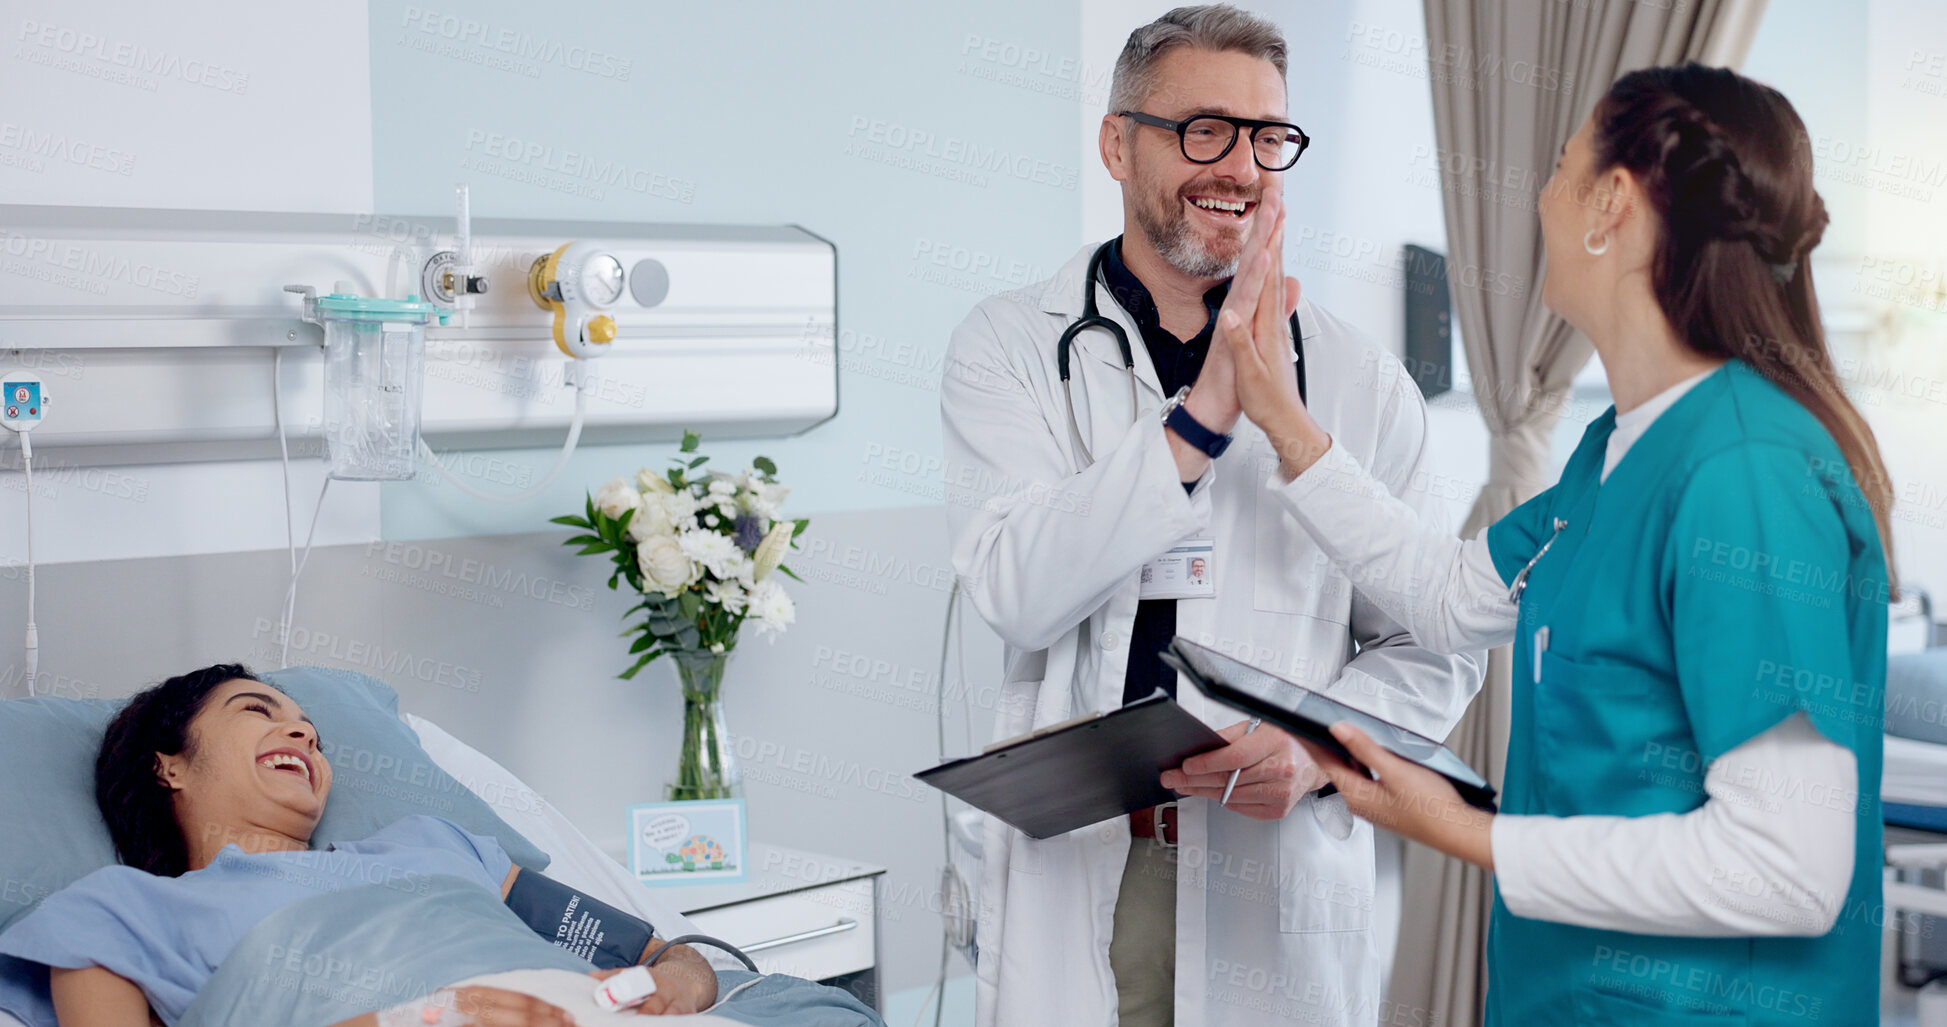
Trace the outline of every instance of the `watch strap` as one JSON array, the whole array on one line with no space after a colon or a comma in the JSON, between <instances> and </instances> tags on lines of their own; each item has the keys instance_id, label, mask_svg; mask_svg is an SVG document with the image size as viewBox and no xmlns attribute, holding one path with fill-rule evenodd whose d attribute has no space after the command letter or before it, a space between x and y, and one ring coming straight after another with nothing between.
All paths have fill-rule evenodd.
<instances>
[{"instance_id":1,"label":"watch strap","mask_svg":"<svg viewBox=\"0 0 1947 1027\"><path fill-rule=\"evenodd\" d=\"M1200 423L1187 411L1180 394L1174 399L1164 419L1164 424L1186 442L1212 459L1218 458L1226 451L1232 440L1231 436L1213 431Z\"/></svg>"}]
</instances>

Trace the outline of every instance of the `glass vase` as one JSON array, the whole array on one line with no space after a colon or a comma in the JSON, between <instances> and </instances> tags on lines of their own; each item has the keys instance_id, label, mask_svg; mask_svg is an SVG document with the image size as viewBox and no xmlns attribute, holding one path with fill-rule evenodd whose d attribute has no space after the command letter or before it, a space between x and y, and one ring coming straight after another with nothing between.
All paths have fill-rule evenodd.
<instances>
[{"instance_id":1,"label":"glass vase","mask_svg":"<svg viewBox=\"0 0 1947 1027\"><path fill-rule=\"evenodd\" d=\"M672 801L738 798L741 784L722 706L721 685L729 653L673 653L684 699L684 727L677 779L667 787L667 798Z\"/></svg>"}]
</instances>

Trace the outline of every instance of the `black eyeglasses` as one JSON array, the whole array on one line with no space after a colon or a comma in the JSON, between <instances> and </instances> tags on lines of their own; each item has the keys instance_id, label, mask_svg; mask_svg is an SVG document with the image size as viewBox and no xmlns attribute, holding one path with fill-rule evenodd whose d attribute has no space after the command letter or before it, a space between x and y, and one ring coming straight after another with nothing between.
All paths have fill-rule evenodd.
<instances>
[{"instance_id":1,"label":"black eyeglasses","mask_svg":"<svg viewBox=\"0 0 1947 1027\"><path fill-rule=\"evenodd\" d=\"M1293 166L1311 142L1298 126L1288 123L1248 119L1212 114L1197 115L1182 121L1174 121L1136 111L1123 111L1117 113L1139 123L1172 131L1178 135L1181 151L1186 159L1199 164L1213 164L1223 159L1233 148L1242 130L1249 129L1253 157L1258 166L1268 171L1284 171Z\"/></svg>"}]
</instances>

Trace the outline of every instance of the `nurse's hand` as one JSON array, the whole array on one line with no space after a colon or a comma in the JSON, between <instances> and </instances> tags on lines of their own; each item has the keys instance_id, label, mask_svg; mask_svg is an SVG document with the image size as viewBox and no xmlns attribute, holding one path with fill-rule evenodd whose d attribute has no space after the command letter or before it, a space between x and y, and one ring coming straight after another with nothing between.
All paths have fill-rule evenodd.
<instances>
[{"instance_id":1,"label":"nurse's hand","mask_svg":"<svg viewBox=\"0 0 1947 1027\"><path fill-rule=\"evenodd\" d=\"M1298 280L1283 275L1282 250L1285 211L1281 197L1268 190L1257 215L1271 230L1247 240L1238 271L1218 320L1213 348L1230 351L1238 398L1246 416L1266 433L1279 457L1286 481L1294 478L1329 449L1330 438L1311 416L1298 389L1289 323L1301 295Z\"/></svg>"},{"instance_id":2,"label":"nurse's hand","mask_svg":"<svg viewBox=\"0 0 1947 1027\"><path fill-rule=\"evenodd\" d=\"M1248 722L1240 722L1218 732L1229 745L1189 758L1178 768L1163 772L1161 784L1186 796L1220 800L1233 770L1242 770L1227 808L1257 820L1276 821L1287 815L1301 798L1327 783L1324 775L1292 735L1267 723L1247 733Z\"/></svg>"},{"instance_id":3,"label":"nurse's hand","mask_svg":"<svg viewBox=\"0 0 1947 1027\"><path fill-rule=\"evenodd\" d=\"M1467 804L1445 778L1425 768L1395 756L1350 723L1339 723L1331 728L1333 734L1375 778L1336 755L1308 742L1300 743L1345 798L1350 811L1376 825L1492 872L1491 827L1493 814Z\"/></svg>"}]
</instances>

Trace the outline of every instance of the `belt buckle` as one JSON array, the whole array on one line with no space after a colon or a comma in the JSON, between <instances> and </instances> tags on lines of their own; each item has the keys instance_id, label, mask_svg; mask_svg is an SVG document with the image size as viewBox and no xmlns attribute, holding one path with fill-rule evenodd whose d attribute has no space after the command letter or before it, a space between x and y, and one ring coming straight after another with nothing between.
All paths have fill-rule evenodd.
<instances>
[{"instance_id":1,"label":"belt buckle","mask_svg":"<svg viewBox=\"0 0 1947 1027\"><path fill-rule=\"evenodd\" d=\"M1160 846L1169 849L1178 849L1178 844L1174 837L1177 833L1179 804L1175 799L1158 805L1153 809L1154 829L1153 841ZM1165 821L1166 810L1170 814L1169 821Z\"/></svg>"}]
</instances>

